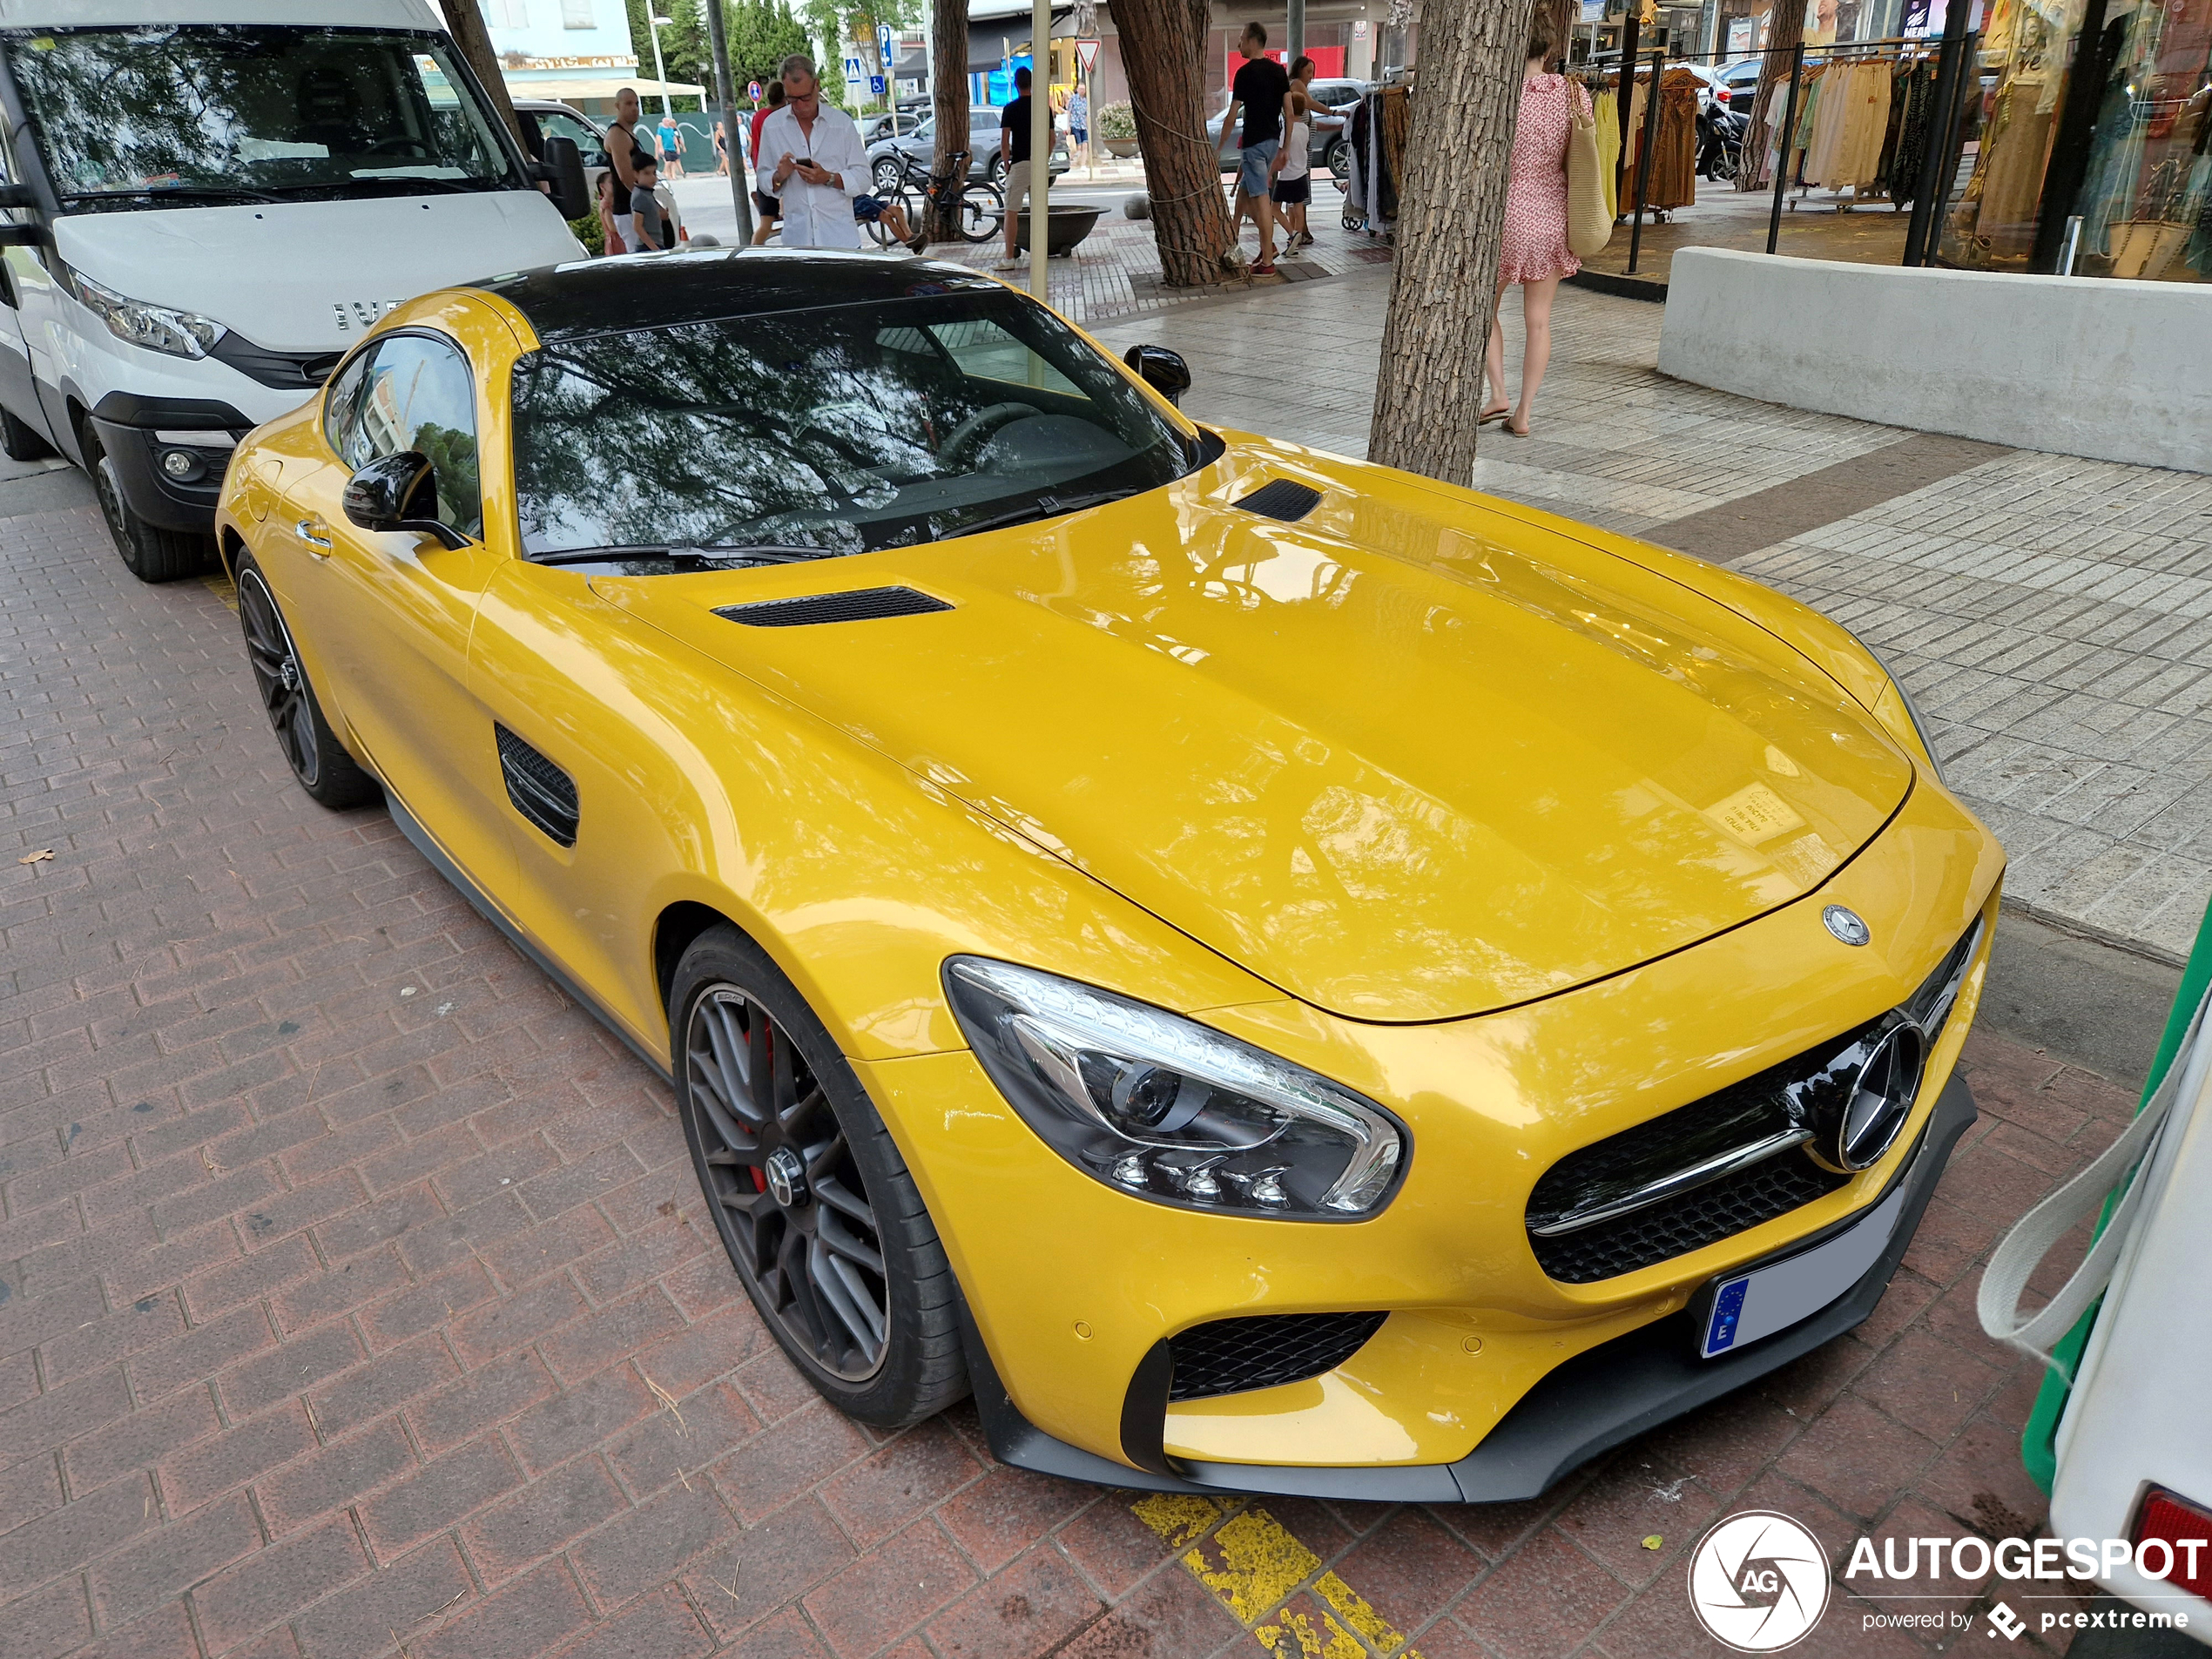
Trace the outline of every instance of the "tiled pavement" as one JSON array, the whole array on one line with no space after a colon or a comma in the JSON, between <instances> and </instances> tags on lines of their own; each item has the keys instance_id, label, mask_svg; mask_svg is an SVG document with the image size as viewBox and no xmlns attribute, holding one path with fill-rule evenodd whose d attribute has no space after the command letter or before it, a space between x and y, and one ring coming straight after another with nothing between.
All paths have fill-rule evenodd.
<instances>
[{"instance_id":1,"label":"tiled pavement","mask_svg":"<svg viewBox=\"0 0 2212 1659\"><path fill-rule=\"evenodd\" d=\"M8 1659L79 1655L406 1656L1487 1656L1703 1654L1681 1591L1685 1548L1715 1516L1758 1506L1799 1516L1843 1559L1854 1535L2026 1531L2042 1514L2014 1447L2036 1368L1983 1339L1972 1314L1976 1259L2010 1218L2110 1137L2130 1108L2119 1090L2008 1041L1977 1037L1969 1062L1984 1108L1877 1318L1759 1386L1629 1447L1541 1502L1503 1509L1148 1503L994 1467L968 1407L888 1440L857 1430L814 1399L762 1332L704 1222L666 1091L467 909L376 811L327 813L288 782L247 685L233 616L206 584L143 588L125 576L87 509L0 520L0 1651ZM1912 1638L1859 1631L1866 1604L1842 1596L1806 1653L1910 1655Z\"/></svg>"},{"instance_id":2,"label":"tiled pavement","mask_svg":"<svg viewBox=\"0 0 2212 1659\"><path fill-rule=\"evenodd\" d=\"M1952 782L2002 836L2010 855L2007 899L2065 925L2179 961L2212 894L2212 476L2017 450L1872 504L1748 552L1716 550L1669 527L1729 502L1871 456L1908 436L1896 428L1767 405L1660 377L1655 367L1662 307L1563 287L1554 314L1554 356L1527 440L1483 431L1477 486L1560 513L1718 557L1816 605L1859 632L1904 678L1935 727ZM1102 326L1096 332L1115 350L1147 338L1184 351L1194 366L1193 415L1364 456L1389 274L1381 271ZM1507 301L1507 361L1518 385L1518 304Z\"/></svg>"}]
</instances>

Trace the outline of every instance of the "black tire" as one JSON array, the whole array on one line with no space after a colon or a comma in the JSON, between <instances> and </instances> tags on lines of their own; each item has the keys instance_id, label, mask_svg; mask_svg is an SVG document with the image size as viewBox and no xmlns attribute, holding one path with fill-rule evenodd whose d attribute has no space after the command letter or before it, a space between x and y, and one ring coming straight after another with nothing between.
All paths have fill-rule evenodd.
<instances>
[{"instance_id":1,"label":"black tire","mask_svg":"<svg viewBox=\"0 0 2212 1659\"><path fill-rule=\"evenodd\" d=\"M1003 154L993 156L985 167L984 180L995 188L1003 189L1008 168Z\"/></svg>"},{"instance_id":2,"label":"black tire","mask_svg":"<svg viewBox=\"0 0 2212 1659\"><path fill-rule=\"evenodd\" d=\"M869 1099L819 1021L764 951L726 924L706 931L685 952L673 977L669 1010L678 1105L708 1209L742 1283L779 1344L823 1396L858 1421L892 1429L921 1421L966 1397L968 1388L956 1316L958 1289L941 1242L903 1159ZM768 1101L758 1104L753 1079L765 1079Z\"/></svg>"},{"instance_id":3,"label":"black tire","mask_svg":"<svg viewBox=\"0 0 2212 1659\"><path fill-rule=\"evenodd\" d=\"M976 245L988 243L1001 236L1005 211L1002 193L993 185L969 185L961 199L959 229L965 242Z\"/></svg>"},{"instance_id":4,"label":"black tire","mask_svg":"<svg viewBox=\"0 0 2212 1659\"><path fill-rule=\"evenodd\" d=\"M9 459L19 462L31 462L53 456L56 453L53 446L33 428L3 408L0 408L0 449Z\"/></svg>"},{"instance_id":5,"label":"black tire","mask_svg":"<svg viewBox=\"0 0 2212 1659\"><path fill-rule=\"evenodd\" d=\"M310 798L335 811L381 800L381 786L346 750L324 716L273 593L250 553L239 553L236 573L239 617L246 644L249 667L280 746L297 781Z\"/></svg>"},{"instance_id":6,"label":"black tire","mask_svg":"<svg viewBox=\"0 0 2212 1659\"><path fill-rule=\"evenodd\" d=\"M1349 174L1352 161L1351 146L1347 139L1340 138L1332 142L1325 152L1324 164L1340 190L1345 188Z\"/></svg>"},{"instance_id":7,"label":"black tire","mask_svg":"<svg viewBox=\"0 0 2212 1659\"><path fill-rule=\"evenodd\" d=\"M81 435L81 448L110 536L127 568L141 581L152 583L173 581L199 573L210 563L215 549L212 536L172 530L150 524L132 509L125 499L114 465L88 421Z\"/></svg>"}]
</instances>

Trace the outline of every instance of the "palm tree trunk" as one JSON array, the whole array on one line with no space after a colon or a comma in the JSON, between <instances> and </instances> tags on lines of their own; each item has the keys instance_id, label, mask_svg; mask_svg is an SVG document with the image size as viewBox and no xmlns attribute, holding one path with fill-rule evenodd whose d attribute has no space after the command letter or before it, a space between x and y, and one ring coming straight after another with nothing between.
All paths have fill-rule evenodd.
<instances>
[{"instance_id":1,"label":"palm tree trunk","mask_svg":"<svg viewBox=\"0 0 2212 1659\"><path fill-rule=\"evenodd\" d=\"M1753 192L1761 188L1766 155L1770 145L1770 122L1779 119L1786 103L1786 89L1791 72L1795 48L1803 39L1805 8L1799 0L1771 0L1771 21L1767 44L1773 49L1766 53L1749 125L1744 134L1736 182L1739 192ZM1779 156L1777 165L1788 166L1787 152ZM1766 177L1764 182L1770 187L1772 179Z\"/></svg>"},{"instance_id":2,"label":"palm tree trunk","mask_svg":"<svg viewBox=\"0 0 2212 1659\"><path fill-rule=\"evenodd\" d=\"M935 146L933 175L947 179L953 177L955 154L970 147L968 78L969 30L968 0L934 0L934 83L933 88ZM961 232L954 216L937 206L929 210L927 233L932 241L960 240Z\"/></svg>"},{"instance_id":3,"label":"palm tree trunk","mask_svg":"<svg viewBox=\"0 0 2212 1659\"><path fill-rule=\"evenodd\" d=\"M1370 460L1464 485L1472 480L1485 340L1493 323L1508 164L1512 153L1530 17L1530 0L1463 0L1463 4L1424 6L1412 127L1399 191L1399 217L1393 287L1380 357L1382 377L1371 428Z\"/></svg>"},{"instance_id":4,"label":"palm tree trunk","mask_svg":"<svg viewBox=\"0 0 2212 1659\"><path fill-rule=\"evenodd\" d=\"M449 0L444 10L449 30L461 53L483 86L493 105L518 145L523 142L523 134L496 56L491 45L477 0Z\"/></svg>"},{"instance_id":5,"label":"palm tree trunk","mask_svg":"<svg viewBox=\"0 0 2212 1659\"><path fill-rule=\"evenodd\" d=\"M1218 152L1206 132L1204 9L1191 0L1114 0L1113 10L1136 126L1164 284L1176 287L1217 283L1236 273L1235 248L1222 192Z\"/></svg>"}]
</instances>

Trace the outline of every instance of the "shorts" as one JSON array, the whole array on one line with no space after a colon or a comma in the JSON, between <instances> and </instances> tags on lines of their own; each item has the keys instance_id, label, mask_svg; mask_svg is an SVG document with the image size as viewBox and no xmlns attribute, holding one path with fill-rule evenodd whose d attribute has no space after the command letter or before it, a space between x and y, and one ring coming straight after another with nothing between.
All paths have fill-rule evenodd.
<instances>
[{"instance_id":1,"label":"shorts","mask_svg":"<svg viewBox=\"0 0 2212 1659\"><path fill-rule=\"evenodd\" d=\"M1265 195L1268 190L1268 173L1279 146L1279 140L1263 140L1244 145L1241 152L1238 180L1238 190L1246 196L1257 198Z\"/></svg>"},{"instance_id":2,"label":"shorts","mask_svg":"<svg viewBox=\"0 0 2212 1659\"><path fill-rule=\"evenodd\" d=\"M1309 202L1311 192L1310 176L1301 175L1295 178L1278 178L1271 189L1271 199L1278 205L1301 205Z\"/></svg>"},{"instance_id":3,"label":"shorts","mask_svg":"<svg viewBox=\"0 0 2212 1659\"><path fill-rule=\"evenodd\" d=\"M780 217L779 200L756 189L753 192L753 200L757 212L764 219L777 219Z\"/></svg>"},{"instance_id":4,"label":"shorts","mask_svg":"<svg viewBox=\"0 0 2212 1659\"><path fill-rule=\"evenodd\" d=\"M1009 215L1021 212L1028 202L1031 186L1031 160L1011 163L1007 171L1004 182L1004 212Z\"/></svg>"},{"instance_id":5,"label":"shorts","mask_svg":"<svg viewBox=\"0 0 2212 1659\"><path fill-rule=\"evenodd\" d=\"M880 198L867 194L863 194L853 199L853 210L856 222L870 223L880 220L886 204Z\"/></svg>"},{"instance_id":6,"label":"shorts","mask_svg":"<svg viewBox=\"0 0 2212 1659\"><path fill-rule=\"evenodd\" d=\"M1070 134L1073 142L1079 146L1089 143L1089 129L1082 127L1071 128Z\"/></svg>"}]
</instances>

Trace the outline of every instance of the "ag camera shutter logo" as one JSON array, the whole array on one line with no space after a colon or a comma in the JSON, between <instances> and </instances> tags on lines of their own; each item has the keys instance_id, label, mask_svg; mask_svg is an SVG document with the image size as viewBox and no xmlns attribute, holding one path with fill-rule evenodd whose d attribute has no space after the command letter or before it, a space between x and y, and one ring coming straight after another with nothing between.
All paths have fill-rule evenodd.
<instances>
[{"instance_id":1,"label":"ag camera shutter logo","mask_svg":"<svg viewBox=\"0 0 2212 1659\"><path fill-rule=\"evenodd\" d=\"M1795 1520L1777 1513L1753 1511L1729 1516L1712 1527L1698 1543L1689 1566L1688 1592L1693 1611L1709 1635L1740 1653L1770 1653L1790 1647L1811 1632L1824 1611L1831 1588L1826 1552L1811 1532Z\"/></svg>"}]
</instances>

